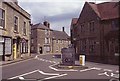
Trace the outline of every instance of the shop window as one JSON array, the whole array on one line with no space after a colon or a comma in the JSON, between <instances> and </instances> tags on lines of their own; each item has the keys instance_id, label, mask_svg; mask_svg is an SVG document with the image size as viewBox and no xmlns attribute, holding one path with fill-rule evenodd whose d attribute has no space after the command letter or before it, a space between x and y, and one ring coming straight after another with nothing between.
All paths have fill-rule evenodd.
<instances>
[{"instance_id":1,"label":"shop window","mask_svg":"<svg viewBox=\"0 0 120 81\"><path fill-rule=\"evenodd\" d=\"M26 39L26 42L21 42L21 53L28 53L28 41Z\"/></svg>"},{"instance_id":2,"label":"shop window","mask_svg":"<svg viewBox=\"0 0 120 81\"><path fill-rule=\"evenodd\" d=\"M11 42L11 38L5 38L5 55L10 55L11 53L11 45L12 47Z\"/></svg>"}]
</instances>

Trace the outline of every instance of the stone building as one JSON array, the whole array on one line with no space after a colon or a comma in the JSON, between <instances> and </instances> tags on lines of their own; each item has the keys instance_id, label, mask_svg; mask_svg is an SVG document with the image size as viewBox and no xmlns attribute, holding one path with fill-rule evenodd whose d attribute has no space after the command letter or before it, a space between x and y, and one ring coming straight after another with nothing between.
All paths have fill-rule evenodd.
<instances>
[{"instance_id":1,"label":"stone building","mask_svg":"<svg viewBox=\"0 0 120 81\"><path fill-rule=\"evenodd\" d=\"M64 30L64 26L63 29L63 31L59 31L53 30L52 33L53 33L52 46L53 46L52 53L59 54L61 54L61 50L62 48L66 48L71 44L70 39L70 38Z\"/></svg>"},{"instance_id":2,"label":"stone building","mask_svg":"<svg viewBox=\"0 0 120 81\"><path fill-rule=\"evenodd\" d=\"M30 14L28 13L24 10L18 5L18 2L0 2L0 58L1 56L3 61L7 60L11 60L19 58L22 56L29 56L30 54L30 24L31 20L30 18Z\"/></svg>"},{"instance_id":3,"label":"stone building","mask_svg":"<svg viewBox=\"0 0 120 81\"><path fill-rule=\"evenodd\" d=\"M52 41L51 43L52 39L52 35L51 32L50 25L46 20L43 24L41 23L36 24L31 27L31 52L34 53L38 53L42 54L51 53L52 45Z\"/></svg>"},{"instance_id":4,"label":"stone building","mask_svg":"<svg viewBox=\"0 0 120 81\"><path fill-rule=\"evenodd\" d=\"M95 62L99 62L113 64L119 64L119 39L118 41L119 35L119 31L118 33L119 27L119 17L120 19L119 12L119 2L108 2L96 4L91 2L86 2L83 8L77 21L71 31L73 31L77 33L70 32L75 35L72 35L76 37L73 38L71 39L75 41L71 43L75 44L74 45L76 50L76 55L78 58L78 55L83 54L86 56L86 60ZM77 39L75 40L73 39Z\"/></svg>"},{"instance_id":5,"label":"stone building","mask_svg":"<svg viewBox=\"0 0 120 81\"><path fill-rule=\"evenodd\" d=\"M54 30L50 29L50 23L48 21L44 21L43 24L41 23L36 24L31 27L31 53L45 54L60 53L62 52L60 51L62 47L64 47L68 46L67 38L69 38L69 37L65 32L59 31Z\"/></svg>"}]
</instances>

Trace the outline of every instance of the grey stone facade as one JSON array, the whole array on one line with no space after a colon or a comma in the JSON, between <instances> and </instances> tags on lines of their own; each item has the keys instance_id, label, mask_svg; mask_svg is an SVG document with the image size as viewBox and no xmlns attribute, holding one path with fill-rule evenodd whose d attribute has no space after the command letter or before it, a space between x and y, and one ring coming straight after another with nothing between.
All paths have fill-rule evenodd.
<instances>
[{"instance_id":1,"label":"grey stone facade","mask_svg":"<svg viewBox=\"0 0 120 81\"><path fill-rule=\"evenodd\" d=\"M31 18L30 20L31 15L24 10L17 4L13 2L0 2L0 10L1 10L0 14L2 18L1 19L2 23L0 23L1 27L0 25L0 35L1 47L3 47L1 54L3 60L8 60L9 57L9 60L20 58L22 57L20 56L29 56L30 52L30 28Z\"/></svg>"}]
</instances>

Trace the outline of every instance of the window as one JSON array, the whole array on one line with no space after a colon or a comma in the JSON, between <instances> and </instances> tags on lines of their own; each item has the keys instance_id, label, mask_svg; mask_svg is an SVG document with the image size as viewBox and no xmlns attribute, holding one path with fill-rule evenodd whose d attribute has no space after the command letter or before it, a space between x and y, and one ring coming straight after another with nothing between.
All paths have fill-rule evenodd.
<instances>
[{"instance_id":1,"label":"window","mask_svg":"<svg viewBox=\"0 0 120 81\"><path fill-rule=\"evenodd\" d=\"M60 40L61 42L62 44L62 40Z\"/></svg>"},{"instance_id":2,"label":"window","mask_svg":"<svg viewBox=\"0 0 120 81\"><path fill-rule=\"evenodd\" d=\"M50 39L49 38L45 38L45 44L46 44L50 43Z\"/></svg>"},{"instance_id":3,"label":"window","mask_svg":"<svg viewBox=\"0 0 120 81\"><path fill-rule=\"evenodd\" d=\"M5 11L1 9L0 10L0 28L4 28L5 26Z\"/></svg>"},{"instance_id":4,"label":"window","mask_svg":"<svg viewBox=\"0 0 120 81\"><path fill-rule=\"evenodd\" d=\"M26 22L24 22L23 33L25 36L26 34Z\"/></svg>"},{"instance_id":5,"label":"window","mask_svg":"<svg viewBox=\"0 0 120 81\"><path fill-rule=\"evenodd\" d=\"M89 52L93 53L94 51L95 53L95 41L93 40L89 40Z\"/></svg>"},{"instance_id":6,"label":"window","mask_svg":"<svg viewBox=\"0 0 120 81\"><path fill-rule=\"evenodd\" d=\"M83 31L84 33L84 25L82 24L80 28L82 33Z\"/></svg>"},{"instance_id":7,"label":"window","mask_svg":"<svg viewBox=\"0 0 120 81\"><path fill-rule=\"evenodd\" d=\"M87 51L86 50L86 40L80 40L80 50L83 52Z\"/></svg>"},{"instance_id":8,"label":"window","mask_svg":"<svg viewBox=\"0 0 120 81\"><path fill-rule=\"evenodd\" d=\"M49 35L49 31L47 30L45 30L45 35L48 36Z\"/></svg>"},{"instance_id":9,"label":"window","mask_svg":"<svg viewBox=\"0 0 120 81\"><path fill-rule=\"evenodd\" d=\"M89 30L90 32L94 31L94 21L90 21L92 22L89 22Z\"/></svg>"},{"instance_id":10,"label":"window","mask_svg":"<svg viewBox=\"0 0 120 81\"><path fill-rule=\"evenodd\" d=\"M14 28L15 32L18 32L18 17L15 16L14 19Z\"/></svg>"},{"instance_id":11,"label":"window","mask_svg":"<svg viewBox=\"0 0 120 81\"><path fill-rule=\"evenodd\" d=\"M34 43L33 39L31 39L31 43Z\"/></svg>"},{"instance_id":12,"label":"window","mask_svg":"<svg viewBox=\"0 0 120 81\"><path fill-rule=\"evenodd\" d=\"M58 40L56 40L56 43L58 43Z\"/></svg>"},{"instance_id":13,"label":"window","mask_svg":"<svg viewBox=\"0 0 120 81\"><path fill-rule=\"evenodd\" d=\"M113 20L112 23L112 27L115 28L119 28L119 20L117 19L115 20Z\"/></svg>"},{"instance_id":14,"label":"window","mask_svg":"<svg viewBox=\"0 0 120 81\"><path fill-rule=\"evenodd\" d=\"M28 40L23 41L25 42L21 42L20 46L21 44L21 53L28 53Z\"/></svg>"}]
</instances>

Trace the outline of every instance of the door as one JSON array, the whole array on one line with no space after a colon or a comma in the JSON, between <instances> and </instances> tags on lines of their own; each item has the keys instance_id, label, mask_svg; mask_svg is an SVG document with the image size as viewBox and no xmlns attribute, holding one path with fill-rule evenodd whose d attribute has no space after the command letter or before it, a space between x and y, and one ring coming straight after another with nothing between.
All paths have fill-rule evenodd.
<instances>
[{"instance_id":1,"label":"door","mask_svg":"<svg viewBox=\"0 0 120 81\"><path fill-rule=\"evenodd\" d=\"M42 47L39 47L39 51L41 55L43 52L43 51Z\"/></svg>"},{"instance_id":2,"label":"door","mask_svg":"<svg viewBox=\"0 0 120 81\"><path fill-rule=\"evenodd\" d=\"M16 41L17 40L13 39L13 58L16 59L17 57L17 46Z\"/></svg>"},{"instance_id":3,"label":"door","mask_svg":"<svg viewBox=\"0 0 120 81\"><path fill-rule=\"evenodd\" d=\"M3 45L4 44L0 43L0 58L1 60L0 61L3 60Z\"/></svg>"}]
</instances>

